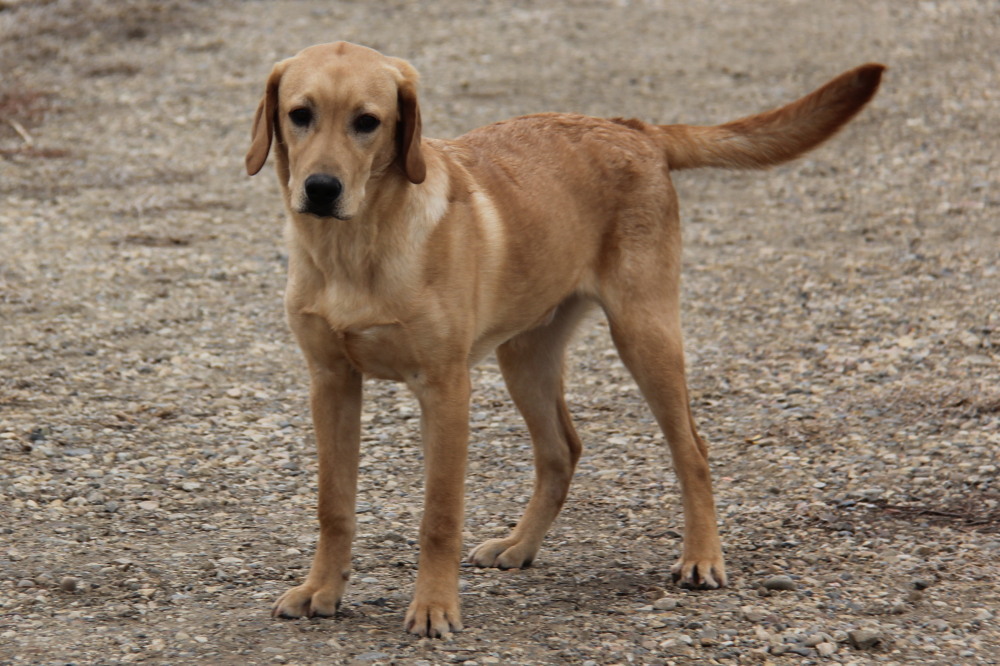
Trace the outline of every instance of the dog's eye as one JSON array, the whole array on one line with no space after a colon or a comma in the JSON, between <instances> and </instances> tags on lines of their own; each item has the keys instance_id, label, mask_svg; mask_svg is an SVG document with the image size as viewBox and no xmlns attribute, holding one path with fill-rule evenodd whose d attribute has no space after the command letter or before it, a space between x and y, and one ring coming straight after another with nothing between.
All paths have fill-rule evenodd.
<instances>
[{"instance_id":1,"label":"dog's eye","mask_svg":"<svg viewBox=\"0 0 1000 666\"><path fill-rule=\"evenodd\" d=\"M371 114L362 114L355 119L354 124L354 128L357 132L365 134L373 132L379 127L380 123L379 118Z\"/></svg>"},{"instance_id":2,"label":"dog's eye","mask_svg":"<svg viewBox=\"0 0 1000 666\"><path fill-rule=\"evenodd\" d=\"M310 109L302 107L291 110L288 114L289 118L294 125L300 127L306 127L311 123L313 116L312 112Z\"/></svg>"}]
</instances>

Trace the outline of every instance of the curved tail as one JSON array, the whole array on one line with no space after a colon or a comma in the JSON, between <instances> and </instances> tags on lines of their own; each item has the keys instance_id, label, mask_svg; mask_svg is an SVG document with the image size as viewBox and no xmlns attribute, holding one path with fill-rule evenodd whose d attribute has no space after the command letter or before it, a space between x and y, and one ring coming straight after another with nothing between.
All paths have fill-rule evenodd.
<instances>
[{"instance_id":1,"label":"curved tail","mask_svg":"<svg viewBox=\"0 0 1000 666\"><path fill-rule=\"evenodd\" d=\"M746 169L766 168L793 159L814 148L833 135L865 106L877 91L885 66L870 63L844 73L808 95L783 107L716 126L666 125L655 126L667 152L669 165L672 170L708 167Z\"/></svg>"}]
</instances>

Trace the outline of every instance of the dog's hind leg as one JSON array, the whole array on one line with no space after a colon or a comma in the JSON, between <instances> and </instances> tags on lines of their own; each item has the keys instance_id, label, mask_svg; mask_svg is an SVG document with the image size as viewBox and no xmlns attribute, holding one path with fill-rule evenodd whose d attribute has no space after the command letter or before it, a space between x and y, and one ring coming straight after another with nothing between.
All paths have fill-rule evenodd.
<instances>
[{"instance_id":1,"label":"dog's hind leg","mask_svg":"<svg viewBox=\"0 0 1000 666\"><path fill-rule=\"evenodd\" d=\"M689 409L679 323L656 321L650 312L640 324L629 315L615 314L609 315L612 335L623 361L635 378L648 402L669 444L675 469L681 486L685 527L684 550L681 558L672 569L673 579L684 587L715 588L727 583L716 520L706 446L697 433Z\"/></svg>"},{"instance_id":2,"label":"dog's hind leg","mask_svg":"<svg viewBox=\"0 0 1000 666\"><path fill-rule=\"evenodd\" d=\"M628 261L619 262L603 279L601 301L611 327L611 334L622 360L638 384L666 438L681 487L684 511L684 552L672 569L673 579L684 587L715 588L726 584L726 574L716 521L707 448L695 429L689 404L684 369L684 352L680 318L679 252L671 256L654 249L666 246L679 247L679 238L669 238L671 225L663 225L668 233L662 239L629 248Z\"/></svg>"},{"instance_id":3,"label":"dog's hind leg","mask_svg":"<svg viewBox=\"0 0 1000 666\"><path fill-rule=\"evenodd\" d=\"M488 540L472 550L469 560L480 567L521 568L531 564L545 535L560 511L568 492L576 464L580 456L582 446L570 419L563 392L564 351L577 325L591 304L582 298L572 297L559 306L551 322L521 334L499 347L497 357L510 394L526 422L533 443L535 470L534 491L524 514L511 534L505 538Z\"/></svg>"}]
</instances>

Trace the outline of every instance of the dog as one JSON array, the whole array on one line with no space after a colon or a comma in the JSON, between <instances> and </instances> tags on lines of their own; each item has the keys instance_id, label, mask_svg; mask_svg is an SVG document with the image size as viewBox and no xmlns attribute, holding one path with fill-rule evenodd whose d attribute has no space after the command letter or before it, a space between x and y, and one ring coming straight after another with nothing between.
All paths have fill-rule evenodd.
<instances>
[{"instance_id":1,"label":"dog","mask_svg":"<svg viewBox=\"0 0 1000 666\"><path fill-rule=\"evenodd\" d=\"M281 595L272 609L275 617L332 616L338 607L349 578L358 470L363 376L405 382L419 400L426 483L415 591L405 618L405 630L421 636L445 636L462 628L458 590L470 403L470 367L494 350L507 387L531 434L536 472L534 490L523 517L508 537L488 540L471 551L470 562L481 567L518 568L530 565L565 499L582 449L563 395L564 350L582 316L593 307L603 308L619 355L639 385L666 438L682 491L685 537L681 557L671 569L674 582L690 588L718 588L727 582L715 513L706 445L695 429L686 388L679 301L681 242L678 203L669 171L705 167L762 169L794 158L825 141L861 110L878 89L884 66L870 63L845 73L788 106L717 126L653 125L639 120L550 113L519 117L476 129L452 141L422 137L417 71L409 63L354 44L339 42L311 47L273 66L254 118L246 165L249 175L258 173L272 151L287 214L289 262L285 303L288 322L307 361L319 467L319 541L306 581Z\"/></svg>"}]
</instances>

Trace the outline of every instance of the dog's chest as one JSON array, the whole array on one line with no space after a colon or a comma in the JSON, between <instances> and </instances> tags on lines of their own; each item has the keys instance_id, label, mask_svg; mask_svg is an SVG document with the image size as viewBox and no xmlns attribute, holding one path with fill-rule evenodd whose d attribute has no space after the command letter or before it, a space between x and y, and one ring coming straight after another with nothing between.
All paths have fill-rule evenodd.
<instances>
[{"instance_id":1,"label":"dog's chest","mask_svg":"<svg viewBox=\"0 0 1000 666\"><path fill-rule=\"evenodd\" d=\"M381 299L369 292L344 285L330 285L309 310L323 318L335 334L345 354L354 366L365 375L381 379L403 381L417 366L417 358L411 336L407 335L399 307L394 307L392 302Z\"/></svg>"},{"instance_id":2,"label":"dog's chest","mask_svg":"<svg viewBox=\"0 0 1000 666\"><path fill-rule=\"evenodd\" d=\"M416 355L401 324L388 324L368 327L363 329L349 329L342 332L342 337L345 353L356 369L368 376L384 380L403 381L417 372L418 364Z\"/></svg>"}]
</instances>

